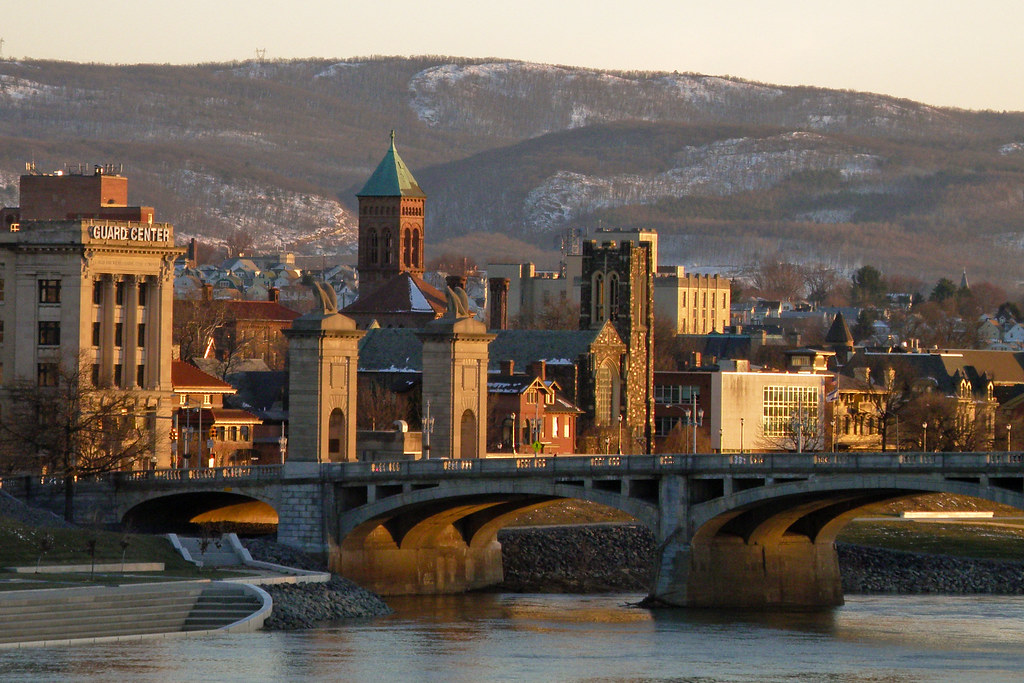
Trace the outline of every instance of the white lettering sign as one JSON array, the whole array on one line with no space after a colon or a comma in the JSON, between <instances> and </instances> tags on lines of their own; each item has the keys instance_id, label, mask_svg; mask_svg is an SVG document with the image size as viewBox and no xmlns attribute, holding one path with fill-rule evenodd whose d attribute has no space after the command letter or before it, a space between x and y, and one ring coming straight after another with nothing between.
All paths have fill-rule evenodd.
<instances>
[{"instance_id":1,"label":"white lettering sign","mask_svg":"<svg viewBox=\"0 0 1024 683\"><path fill-rule=\"evenodd\" d=\"M95 225L90 228L90 236L95 239L156 242L165 242L170 240L170 227L140 226Z\"/></svg>"}]
</instances>

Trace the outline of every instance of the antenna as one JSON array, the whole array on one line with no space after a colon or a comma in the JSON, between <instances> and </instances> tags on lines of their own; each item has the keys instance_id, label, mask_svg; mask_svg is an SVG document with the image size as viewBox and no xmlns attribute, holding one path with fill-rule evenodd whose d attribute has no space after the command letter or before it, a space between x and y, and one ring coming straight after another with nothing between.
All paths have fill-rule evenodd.
<instances>
[{"instance_id":1,"label":"antenna","mask_svg":"<svg viewBox=\"0 0 1024 683\"><path fill-rule=\"evenodd\" d=\"M255 51L257 61L261 64L263 64L265 60L266 48L257 48Z\"/></svg>"}]
</instances>

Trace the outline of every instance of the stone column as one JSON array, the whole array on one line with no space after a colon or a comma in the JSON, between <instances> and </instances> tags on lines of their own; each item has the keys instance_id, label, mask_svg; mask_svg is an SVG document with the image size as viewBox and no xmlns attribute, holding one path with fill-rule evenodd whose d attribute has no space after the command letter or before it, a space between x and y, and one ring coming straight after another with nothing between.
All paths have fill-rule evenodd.
<instances>
[{"instance_id":1,"label":"stone column","mask_svg":"<svg viewBox=\"0 0 1024 683\"><path fill-rule=\"evenodd\" d=\"M125 292L124 301L123 330L123 357L123 386L127 388L137 387L137 368L139 355L138 346L139 342L138 333L138 292L140 277L133 275L126 275L123 280Z\"/></svg>"},{"instance_id":2,"label":"stone column","mask_svg":"<svg viewBox=\"0 0 1024 683\"><path fill-rule=\"evenodd\" d=\"M100 384L112 385L114 378L115 341L116 295L114 277L110 274L102 274L101 279L101 289L100 318L101 322L99 360L100 369L99 376Z\"/></svg>"},{"instance_id":3,"label":"stone column","mask_svg":"<svg viewBox=\"0 0 1024 683\"><path fill-rule=\"evenodd\" d=\"M358 342L366 332L357 330L355 321L343 314L314 311L294 320L291 329L283 330L289 341L289 463L320 463L355 460L357 366L358 362ZM338 447L332 450L332 439Z\"/></svg>"},{"instance_id":4,"label":"stone column","mask_svg":"<svg viewBox=\"0 0 1024 683\"><path fill-rule=\"evenodd\" d=\"M456 318L450 310L446 316L427 325L418 335L423 344L422 403L424 407L430 402L431 415L434 419L434 428L430 438L432 457L452 458L483 457L486 453L487 384L488 344L495 336L486 332L486 324L469 317Z\"/></svg>"}]
</instances>

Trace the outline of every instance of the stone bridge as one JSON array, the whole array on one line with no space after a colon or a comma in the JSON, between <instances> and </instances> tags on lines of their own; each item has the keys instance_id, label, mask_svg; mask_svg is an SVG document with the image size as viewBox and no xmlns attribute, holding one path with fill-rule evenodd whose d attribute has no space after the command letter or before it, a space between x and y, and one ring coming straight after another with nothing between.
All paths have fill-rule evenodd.
<instances>
[{"instance_id":1,"label":"stone bridge","mask_svg":"<svg viewBox=\"0 0 1024 683\"><path fill-rule=\"evenodd\" d=\"M931 492L962 494L1024 509L1024 460L1021 453L993 453L911 453L594 456L531 457L331 464L289 463L285 466L119 473L77 485L79 519L98 515L106 523L128 522L139 528L186 521L200 512L245 500L261 500L277 510L280 541L311 552L326 554L333 570L384 594L457 592L494 584L503 578L497 531L520 513L567 498L588 500L622 510L652 529L659 545L651 595L676 606L817 607L843 603L834 540L840 529L866 505ZM2 481L4 491L57 511L64 502L60 485L17 477Z\"/></svg>"}]
</instances>

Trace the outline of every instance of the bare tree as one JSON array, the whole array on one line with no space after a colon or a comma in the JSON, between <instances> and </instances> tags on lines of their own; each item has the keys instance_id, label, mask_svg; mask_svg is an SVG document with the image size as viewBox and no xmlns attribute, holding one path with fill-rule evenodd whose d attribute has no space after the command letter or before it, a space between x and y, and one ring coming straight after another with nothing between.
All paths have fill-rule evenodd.
<instances>
[{"instance_id":1,"label":"bare tree","mask_svg":"<svg viewBox=\"0 0 1024 683\"><path fill-rule=\"evenodd\" d=\"M802 268L798 265L773 258L748 266L748 278L759 296L767 299L790 300L798 299L802 296L805 285L805 276Z\"/></svg>"},{"instance_id":2,"label":"bare tree","mask_svg":"<svg viewBox=\"0 0 1024 683\"><path fill-rule=\"evenodd\" d=\"M359 382L357 393L357 403L359 407L357 418L357 428L366 430L391 429L393 424L397 420L402 420L407 418L402 402L396 393L392 392L380 382L370 379Z\"/></svg>"},{"instance_id":3,"label":"bare tree","mask_svg":"<svg viewBox=\"0 0 1024 683\"><path fill-rule=\"evenodd\" d=\"M83 370L89 366L79 361L44 363L37 380L16 380L8 383L4 391L4 404L0 420L0 444L5 460L13 471L47 475L63 479L65 488L65 518L71 522L74 517L74 483L80 477L127 468L152 453L156 414L140 413L137 396L125 390L94 385Z\"/></svg>"},{"instance_id":4,"label":"bare tree","mask_svg":"<svg viewBox=\"0 0 1024 683\"><path fill-rule=\"evenodd\" d=\"M224 301L197 299L178 299L174 303L173 340L179 347L180 359L188 361L205 357L214 344L218 332L230 322L230 313Z\"/></svg>"}]
</instances>

